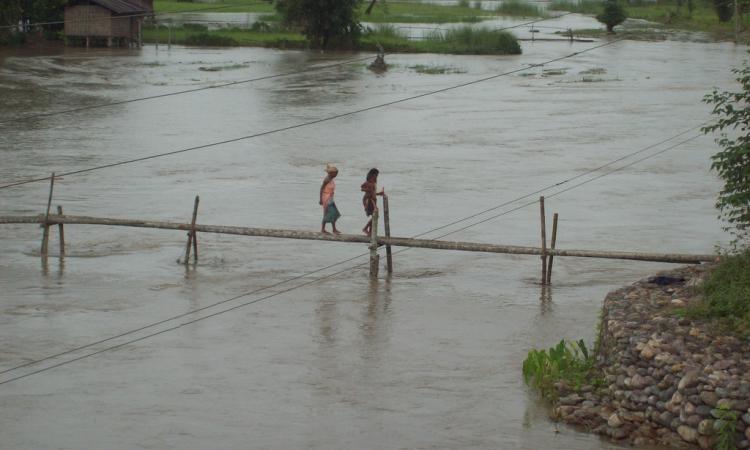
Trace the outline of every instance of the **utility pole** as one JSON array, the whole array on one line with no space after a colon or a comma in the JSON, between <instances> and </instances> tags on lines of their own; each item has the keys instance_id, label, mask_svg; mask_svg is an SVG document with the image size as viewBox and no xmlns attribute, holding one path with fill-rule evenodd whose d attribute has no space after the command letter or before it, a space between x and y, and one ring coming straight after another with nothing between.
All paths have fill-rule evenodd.
<instances>
[{"instance_id":1,"label":"utility pole","mask_svg":"<svg viewBox=\"0 0 750 450\"><path fill-rule=\"evenodd\" d=\"M738 0L734 0L734 16L735 20L734 27L734 42L737 43L739 42L740 22L740 15L738 3Z\"/></svg>"}]
</instances>

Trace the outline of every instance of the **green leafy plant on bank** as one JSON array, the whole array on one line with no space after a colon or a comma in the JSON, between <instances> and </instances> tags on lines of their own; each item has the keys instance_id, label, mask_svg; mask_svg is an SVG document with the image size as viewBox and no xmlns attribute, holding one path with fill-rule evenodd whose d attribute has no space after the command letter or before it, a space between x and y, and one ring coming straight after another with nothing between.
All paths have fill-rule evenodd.
<instances>
[{"instance_id":1,"label":"green leafy plant on bank","mask_svg":"<svg viewBox=\"0 0 750 450\"><path fill-rule=\"evenodd\" d=\"M710 94L704 97L704 102L713 106L714 123L701 129L706 134L718 132L720 137L715 141L722 149L712 156L711 169L717 172L724 184L715 203L725 224L725 231L732 233L735 238L733 244L735 248L750 247L750 67L746 63L741 67L732 69L741 88L739 91L720 91L716 89Z\"/></svg>"},{"instance_id":2,"label":"green leafy plant on bank","mask_svg":"<svg viewBox=\"0 0 750 450\"><path fill-rule=\"evenodd\" d=\"M721 330L738 334L742 336L750 336L750 249L739 254L725 256L703 283L702 288L703 297L701 301L677 313L693 319L706 319L713 320L715 325Z\"/></svg>"},{"instance_id":3,"label":"green leafy plant on bank","mask_svg":"<svg viewBox=\"0 0 750 450\"><path fill-rule=\"evenodd\" d=\"M557 398L557 391L554 384L563 380L570 388L578 389L585 384L597 384L598 377L594 374L594 357L589 352L583 340L572 342L561 340L558 344L547 350L530 350L523 364L523 376L526 383L539 391L544 398L553 400Z\"/></svg>"},{"instance_id":4,"label":"green leafy plant on bank","mask_svg":"<svg viewBox=\"0 0 750 450\"><path fill-rule=\"evenodd\" d=\"M730 409L727 405L722 405L717 408L717 420L714 424L716 436L715 450L736 450L737 448L735 444L736 432L736 428L739 416L737 412Z\"/></svg>"}]
</instances>

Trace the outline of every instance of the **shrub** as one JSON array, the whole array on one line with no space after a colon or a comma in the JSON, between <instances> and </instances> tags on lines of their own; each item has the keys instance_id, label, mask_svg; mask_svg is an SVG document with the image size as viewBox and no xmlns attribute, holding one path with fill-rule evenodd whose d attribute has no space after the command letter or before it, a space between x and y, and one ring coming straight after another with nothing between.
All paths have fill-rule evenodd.
<instances>
[{"instance_id":1,"label":"shrub","mask_svg":"<svg viewBox=\"0 0 750 450\"><path fill-rule=\"evenodd\" d=\"M750 250L745 250L742 254L724 257L718 265L711 273L702 286L703 300L697 304L687 309L686 316L693 318L702 318L715 319L720 326L742 335L750 336Z\"/></svg>"},{"instance_id":2,"label":"shrub","mask_svg":"<svg viewBox=\"0 0 750 450\"><path fill-rule=\"evenodd\" d=\"M438 47L441 52L461 54L521 54L521 49L515 36L510 33L503 31L497 31L486 28L473 28L469 26L449 30L443 33L438 31L429 33L427 37L434 46Z\"/></svg>"},{"instance_id":3,"label":"shrub","mask_svg":"<svg viewBox=\"0 0 750 450\"><path fill-rule=\"evenodd\" d=\"M604 4L604 8L602 13L596 16L596 19L600 22L606 25L607 32L614 33L614 27L622 23L626 18L625 11L620 5L617 0L607 0Z\"/></svg>"},{"instance_id":4,"label":"shrub","mask_svg":"<svg viewBox=\"0 0 750 450\"><path fill-rule=\"evenodd\" d=\"M598 378L593 375L594 357L590 355L583 340L572 343L561 340L557 345L547 350L538 350L532 349L523 363L523 374L525 382L538 390L544 398L553 399L557 398L557 391L554 384L562 380L570 387L579 388L585 383L597 384Z\"/></svg>"},{"instance_id":5,"label":"shrub","mask_svg":"<svg viewBox=\"0 0 750 450\"><path fill-rule=\"evenodd\" d=\"M733 244L735 248L750 244L750 150L750 72L750 68L745 64L740 68L731 69L737 76L736 81L742 86L739 92L722 92L715 90L704 98L704 102L714 106L713 113L717 118L714 124L701 128L704 133L720 131L720 138L716 141L723 149L712 156L712 167L724 181L724 185L718 196L716 206L726 224L725 230L731 232L735 238ZM724 130L731 130L737 137L733 139L728 136Z\"/></svg>"}]
</instances>

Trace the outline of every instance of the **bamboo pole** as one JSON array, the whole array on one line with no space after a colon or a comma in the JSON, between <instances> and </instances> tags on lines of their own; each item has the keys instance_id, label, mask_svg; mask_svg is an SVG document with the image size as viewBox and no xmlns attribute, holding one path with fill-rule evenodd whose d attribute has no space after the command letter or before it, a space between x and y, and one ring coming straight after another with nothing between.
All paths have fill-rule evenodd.
<instances>
[{"instance_id":1,"label":"bamboo pole","mask_svg":"<svg viewBox=\"0 0 750 450\"><path fill-rule=\"evenodd\" d=\"M544 197L540 195L540 200L541 232L541 250L542 272L541 284L547 284L547 261L546 238L546 219L544 205Z\"/></svg>"},{"instance_id":2,"label":"bamboo pole","mask_svg":"<svg viewBox=\"0 0 750 450\"><path fill-rule=\"evenodd\" d=\"M309 231L195 224L196 232L274 238L328 241L343 243L372 243L369 236L347 234L335 235ZM396 237L377 237L378 245L385 245L442 250L447 250L526 255L541 255L541 247L515 246L453 241L445 241ZM547 254L557 256L628 260L690 264L716 261L718 255L705 255L670 253L625 252L619 251L549 249ZM192 226L190 223L180 223L134 219L107 218L83 216L60 216L52 215L46 220L52 225L61 223L68 224L115 226L171 230L190 231ZM43 224L46 218L43 214L32 216L0 216L0 224Z\"/></svg>"},{"instance_id":3,"label":"bamboo pole","mask_svg":"<svg viewBox=\"0 0 750 450\"><path fill-rule=\"evenodd\" d=\"M553 213L553 223L552 234L551 239L550 250L554 250L556 245L556 239L558 219L558 213ZM552 268L553 264L554 255L550 254L548 262L547 275L547 284L551 283Z\"/></svg>"},{"instance_id":4,"label":"bamboo pole","mask_svg":"<svg viewBox=\"0 0 750 450\"><path fill-rule=\"evenodd\" d=\"M48 201L45 214L45 218L43 224L43 234L41 248L41 254L43 258L46 258L48 254L49 228L49 218L52 199L53 195L54 181L55 175L53 171L50 180L50 187Z\"/></svg>"},{"instance_id":5,"label":"bamboo pole","mask_svg":"<svg viewBox=\"0 0 750 450\"><path fill-rule=\"evenodd\" d=\"M370 249L370 277L377 278L379 270L379 256L377 251L378 247L378 239L377 235L378 223L378 209L377 207L373 210L372 217L370 243L369 247Z\"/></svg>"},{"instance_id":6,"label":"bamboo pole","mask_svg":"<svg viewBox=\"0 0 750 450\"><path fill-rule=\"evenodd\" d=\"M65 244L64 227L64 223L58 223L59 236L60 256L61 258L65 256ZM63 216L63 210L62 206L58 205L57 210L59 216Z\"/></svg>"},{"instance_id":7,"label":"bamboo pole","mask_svg":"<svg viewBox=\"0 0 750 450\"><path fill-rule=\"evenodd\" d=\"M194 249L194 260L197 261L197 237L195 227L197 215L199 200L199 196L196 196L194 203L194 208L192 216L190 232L189 230L188 234L188 238L186 246L185 257L184 265L185 264L187 265L190 257L191 247Z\"/></svg>"},{"instance_id":8,"label":"bamboo pole","mask_svg":"<svg viewBox=\"0 0 750 450\"><path fill-rule=\"evenodd\" d=\"M388 196L385 193L383 196L384 222L384 226L385 236L390 237L389 210ZM387 271L390 275L393 271L392 258L392 252L391 245L386 245L386 251Z\"/></svg>"}]
</instances>

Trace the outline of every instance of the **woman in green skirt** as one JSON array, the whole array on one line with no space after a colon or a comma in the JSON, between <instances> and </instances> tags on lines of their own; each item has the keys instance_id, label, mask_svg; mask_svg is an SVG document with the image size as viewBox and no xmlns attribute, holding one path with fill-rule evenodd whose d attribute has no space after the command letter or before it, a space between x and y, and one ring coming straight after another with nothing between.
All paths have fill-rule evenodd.
<instances>
[{"instance_id":1,"label":"woman in green skirt","mask_svg":"<svg viewBox=\"0 0 750 450\"><path fill-rule=\"evenodd\" d=\"M327 174L320 188L320 199L319 204L323 206L323 217L322 221L321 232L325 234L330 234L326 230L326 224L330 222L332 225L332 230L334 234L341 234L339 230L336 227L336 222L341 215L338 210L334 202L335 182L334 180L338 173L338 169L334 166L328 163L325 170Z\"/></svg>"}]
</instances>

